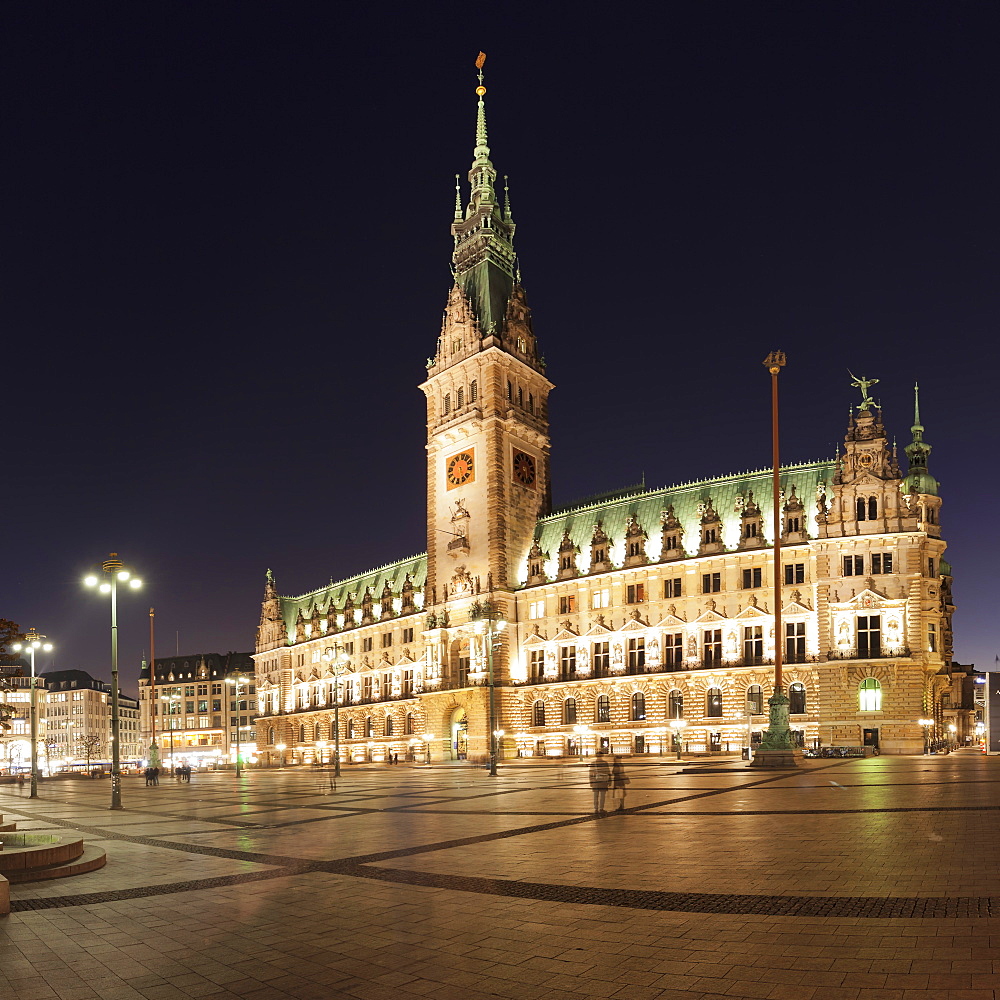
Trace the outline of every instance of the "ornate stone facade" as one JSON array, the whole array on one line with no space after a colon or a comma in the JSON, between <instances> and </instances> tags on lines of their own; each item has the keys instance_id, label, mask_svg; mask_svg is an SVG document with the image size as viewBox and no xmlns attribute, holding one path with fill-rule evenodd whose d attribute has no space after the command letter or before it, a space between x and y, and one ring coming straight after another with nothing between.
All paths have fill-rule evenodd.
<instances>
[{"instance_id":1,"label":"ornate stone facade","mask_svg":"<svg viewBox=\"0 0 1000 1000\"><path fill-rule=\"evenodd\" d=\"M659 490L642 490L551 511L547 379L513 250L514 226L509 199L497 197L480 86L470 200L456 203L454 275L435 355L427 362L427 552L298 597L280 596L268 573L255 657L259 703L258 746L266 762L328 760L336 742L344 759L485 757L489 747L491 675L503 755L590 753L602 746L616 752L664 752L677 734L690 751L743 747L764 729L776 644L781 642L793 730L801 743L876 745L884 752L920 752L924 738L918 720L935 711L936 678L951 659L950 578L940 534L940 503L917 416L905 474L862 378L862 403L852 411L842 453L831 461L787 466L780 474L781 558L775 587L771 472L745 473ZM776 593L781 601L781 636L774 635Z\"/></svg>"}]
</instances>

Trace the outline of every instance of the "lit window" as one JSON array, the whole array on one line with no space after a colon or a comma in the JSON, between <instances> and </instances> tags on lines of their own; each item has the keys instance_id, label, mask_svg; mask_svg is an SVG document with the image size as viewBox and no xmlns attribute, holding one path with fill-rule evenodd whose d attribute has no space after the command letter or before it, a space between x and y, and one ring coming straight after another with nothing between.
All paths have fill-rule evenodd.
<instances>
[{"instance_id":1,"label":"lit window","mask_svg":"<svg viewBox=\"0 0 1000 1000\"><path fill-rule=\"evenodd\" d=\"M714 718L722 717L723 713L722 690L717 687L710 687L706 693L706 716Z\"/></svg>"},{"instance_id":2,"label":"lit window","mask_svg":"<svg viewBox=\"0 0 1000 1000\"><path fill-rule=\"evenodd\" d=\"M644 721L646 717L645 697L640 691L633 694L631 702L632 706L632 721Z\"/></svg>"},{"instance_id":3,"label":"lit window","mask_svg":"<svg viewBox=\"0 0 1000 1000\"><path fill-rule=\"evenodd\" d=\"M645 589L644 584L631 584L627 585L627 603L633 604L636 603L643 603L645 600Z\"/></svg>"},{"instance_id":4,"label":"lit window","mask_svg":"<svg viewBox=\"0 0 1000 1000\"><path fill-rule=\"evenodd\" d=\"M610 723L611 719L610 706L610 700L608 695L601 695L596 699L595 718L596 723Z\"/></svg>"},{"instance_id":5,"label":"lit window","mask_svg":"<svg viewBox=\"0 0 1000 1000\"><path fill-rule=\"evenodd\" d=\"M540 600L529 603L529 619L539 619L545 617L545 604L544 600Z\"/></svg>"},{"instance_id":6,"label":"lit window","mask_svg":"<svg viewBox=\"0 0 1000 1000\"><path fill-rule=\"evenodd\" d=\"M759 684L751 684L747 690L746 698L748 709L752 715L759 715L763 714L763 690Z\"/></svg>"},{"instance_id":7,"label":"lit window","mask_svg":"<svg viewBox=\"0 0 1000 1000\"><path fill-rule=\"evenodd\" d=\"M859 707L861 711L881 711L881 684L876 678L866 678L861 683L859 687Z\"/></svg>"},{"instance_id":8,"label":"lit window","mask_svg":"<svg viewBox=\"0 0 1000 1000\"><path fill-rule=\"evenodd\" d=\"M610 607L610 589L601 589L592 592L591 599L591 608L596 610Z\"/></svg>"}]
</instances>

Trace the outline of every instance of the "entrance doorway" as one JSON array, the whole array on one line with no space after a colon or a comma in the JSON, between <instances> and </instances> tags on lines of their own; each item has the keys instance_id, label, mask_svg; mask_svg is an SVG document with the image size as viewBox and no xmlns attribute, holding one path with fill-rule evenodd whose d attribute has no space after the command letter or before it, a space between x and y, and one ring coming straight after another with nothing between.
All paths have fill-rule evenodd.
<instances>
[{"instance_id":1,"label":"entrance doorway","mask_svg":"<svg viewBox=\"0 0 1000 1000\"><path fill-rule=\"evenodd\" d=\"M867 729L863 729L863 746L878 749L879 747L879 732L878 728Z\"/></svg>"},{"instance_id":2,"label":"entrance doorway","mask_svg":"<svg viewBox=\"0 0 1000 1000\"><path fill-rule=\"evenodd\" d=\"M450 728L450 737L451 759L456 760L466 760L468 756L468 719L464 709L459 708L453 711Z\"/></svg>"}]
</instances>

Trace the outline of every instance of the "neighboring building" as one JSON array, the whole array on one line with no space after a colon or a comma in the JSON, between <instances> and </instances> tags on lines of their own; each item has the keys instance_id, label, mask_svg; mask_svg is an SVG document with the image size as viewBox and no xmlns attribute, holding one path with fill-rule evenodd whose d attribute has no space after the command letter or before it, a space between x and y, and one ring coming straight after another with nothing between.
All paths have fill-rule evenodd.
<instances>
[{"instance_id":1,"label":"neighboring building","mask_svg":"<svg viewBox=\"0 0 1000 1000\"><path fill-rule=\"evenodd\" d=\"M9 729L0 728L0 770L7 773L29 770L31 755L30 733L31 679L29 662L10 656L0 655L0 702L11 706L13 712L7 721ZM44 769L44 756L43 747L46 737L45 710L45 679L40 675L36 677L38 722L38 769Z\"/></svg>"},{"instance_id":2,"label":"neighboring building","mask_svg":"<svg viewBox=\"0 0 1000 1000\"><path fill-rule=\"evenodd\" d=\"M54 771L63 766L84 763L88 758L92 761L110 761L112 753L112 686L82 670L45 671L41 676L47 687L45 703L46 737L39 739L39 756L47 768ZM122 763L138 761L140 755L139 702L119 692L119 758Z\"/></svg>"},{"instance_id":3,"label":"neighboring building","mask_svg":"<svg viewBox=\"0 0 1000 1000\"><path fill-rule=\"evenodd\" d=\"M235 762L237 738L244 760L257 754L255 723L257 708L253 658L251 653L230 652L226 654L200 653L156 659L152 685L148 663L143 664L139 684L143 756L148 757L154 726L162 760L169 760L172 751L175 762L204 766ZM236 685L228 682L246 676L248 683L240 687L238 700Z\"/></svg>"},{"instance_id":4,"label":"neighboring building","mask_svg":"<svg viewBox=\"0 0 1000 1000\"><path fill-rule=\"evenodd\" d=\"M880 747L884 753L920 753L924 737L918 720L930 713L943 724L938 675L951 661L951 583L940 526L940 501L917 414L905 474L865 382L847 428L843 452L827 461L788 465L781 470L781 635L774 636L771 472L735 474L663 489L637 489L552 510L547 399L552 386L539 350L513 250L514 225L508 200L497 194L480 95L469 205L455 204L453 275L435 355L427 365L427 552L297 596L280 596L269 570L254 657L261 709L256 738L267 763L320 759L333 734L335 686L339 694L340 745L346 760L382 760L387 753L419 753L426 736L431 757L484 757L490 729L488 678L492 661L504 755L662 751L673 722L686 723L683 740L691 751L740 746L765 727L776 641L782 644L792 727L799 742ZM485 619L500 615L510 624L489 643ZM349 659L335 676L337 654Z\"/></svg>"}]
</instances>

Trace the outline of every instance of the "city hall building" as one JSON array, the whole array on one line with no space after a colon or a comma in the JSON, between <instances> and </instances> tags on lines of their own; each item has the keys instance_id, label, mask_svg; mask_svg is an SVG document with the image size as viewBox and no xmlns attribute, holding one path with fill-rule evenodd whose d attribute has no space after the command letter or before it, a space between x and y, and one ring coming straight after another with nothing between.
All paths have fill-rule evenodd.
<instances>
[{"instance_id":1,"label":"city hall building","mask_svg":"<svg viewBox=\"0 0 1000 1000\"><path fill-rule=\"evenodd\" d=\"M553 386L539 350L513 247L515 224L491 162L481 86L468 202L458 195L452 224L454 284L447 299L441 332L423 384L427 424L427 552L294 596L281 595L269 570L254 655L258 706L256 742L264 764L328 761L338 741L343 761L486 758L491 730L498 734L501 757L668 752L675 737L691 752L744 747L766 728L776 646L780 642L793 731L799 744L878 747L884 753L921 753L924 717L943 725L940 693L949 686L952 604L939 517L941 504L916 406L905 472L864 382L841 450L831 461L784 466L780 471L780 634L775 634L771 472L739 473L667 488L606 495L554 511L551 502L548 396Z\"/></svg>"}]
</instances>

